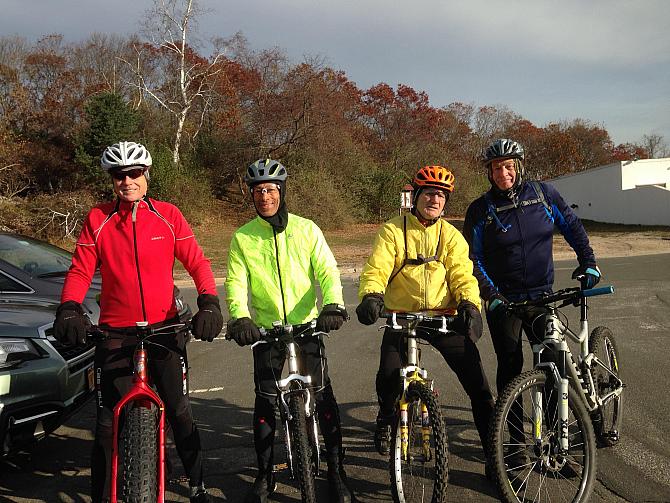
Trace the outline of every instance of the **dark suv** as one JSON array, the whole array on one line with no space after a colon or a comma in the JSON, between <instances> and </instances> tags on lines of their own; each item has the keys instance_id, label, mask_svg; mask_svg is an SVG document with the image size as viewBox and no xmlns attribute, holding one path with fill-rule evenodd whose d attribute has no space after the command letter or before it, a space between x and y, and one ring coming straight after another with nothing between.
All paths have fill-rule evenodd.
<instances>
[{"instance_id":1,"label":"dark suv","mask_svg":"<svg viewBox=\"0 0 670 503\"><path fill-rule=\"evenodd\" d=\"M92 396L94 388L93 362L94 346L72 348L61 344L54 339L52 327L65 275L71 263L71 253L47 243L15 234L0 233L0 456L6 455L44 437L62 424L67 417ZM96 276L82 305L94 324L98 322L99 310L96 297L100 289L100 278ZM183 320L190 318L190 310L175 287L176 302Z\"/></svg>"}]
</instances>

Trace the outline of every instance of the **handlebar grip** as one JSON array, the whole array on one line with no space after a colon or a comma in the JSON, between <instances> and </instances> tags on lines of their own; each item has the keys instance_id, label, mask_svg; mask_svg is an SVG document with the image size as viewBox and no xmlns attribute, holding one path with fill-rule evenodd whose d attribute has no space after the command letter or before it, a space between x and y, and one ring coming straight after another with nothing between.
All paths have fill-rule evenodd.
<instances>
[{"instance_id":1,"label":"handlebar grip","mask_svg":"<svg viewBox=\"0 0 670 503\"><path fill-rule=\"evenodd\" d=\"M610 285L611 286L607 286L596 288L581 291L584 297L589 297L608 294L614 294L614 287Z\"/></svg>"}]
</instances>

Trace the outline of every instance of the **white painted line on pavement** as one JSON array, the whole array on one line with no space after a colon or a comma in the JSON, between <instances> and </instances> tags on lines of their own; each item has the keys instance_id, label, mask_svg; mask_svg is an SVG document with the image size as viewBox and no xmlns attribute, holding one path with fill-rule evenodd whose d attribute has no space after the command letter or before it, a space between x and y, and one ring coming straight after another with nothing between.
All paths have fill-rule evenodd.
<instances>
[{"instance_id":1,"label":"white painted line on pavement","mask_svg":"<svg viewBox=\"0 0 670 503\"><path fill-rule=\"evenodd\" d=\"M213 392L220 391L224 389L224 387L215 387L211 388L194 390L190 390L190 394L201 393Z\"/></svg>"}]
</instances>

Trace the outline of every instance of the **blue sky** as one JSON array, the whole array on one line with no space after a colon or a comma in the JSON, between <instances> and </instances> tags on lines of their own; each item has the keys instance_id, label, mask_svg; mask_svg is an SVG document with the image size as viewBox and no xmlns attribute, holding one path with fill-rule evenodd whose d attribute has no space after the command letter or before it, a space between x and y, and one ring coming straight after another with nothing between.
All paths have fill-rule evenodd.
<instances>
[{"instance_id":1,"label":"blue sky","mask_svg":"<svg viewBox=\"0 0 670 503\"><path fill-rule=\"evenodd\" d=\"M279 47L296 63L308 56L322 56L330 67L343 70L362 90L382 81L395 87L399 82L427 92L434 107L457 101L482 105L504 105L541 127L555 121L581 118L606 127L615 143L640 141L644 134L660 134L670 146L670 3L666 0L508 0L415 0L411 2L390 0L246 0L242 1L200 0L201 5L210 11L199 18L198 34L202 39L231 36L240 30L255 49ZM32 40L49 33L62 33L68 41L79 41L94 32L127 34L140 31L139 21L151 5L151 0L2 0L0 35L20 35Z\"/></svg>"}]
</instances>

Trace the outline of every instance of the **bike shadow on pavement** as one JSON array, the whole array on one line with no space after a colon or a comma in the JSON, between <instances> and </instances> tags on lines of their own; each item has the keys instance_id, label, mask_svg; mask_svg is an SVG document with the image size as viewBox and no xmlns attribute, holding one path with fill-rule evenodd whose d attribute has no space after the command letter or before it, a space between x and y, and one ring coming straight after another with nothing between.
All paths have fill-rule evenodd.
<instances>
[{"instance_id":1,"label":"bike shadow on pavement","mask_svg":"<svg viewBox=\"0 0 670 503\"><path fill-rule=\"evenodd\" d=\"M344 444L346 451L345 462L350 485L360 502L391 501L388 458L377 453L373 445L374 423L377 411L377 402L359 402L357 403L339 403L342 419ZM496 488L484 477L484 456L476 429L471 417L471 409L464 407L446 407L442 406L449 442L449 485L491 497L497 498ZM460 417L470 417L469 421Z\"/></svg>"},{"instance_id":2,"label":"bike shadow on pavement","mask_svg":"<svg viewBox=\"0 0 670 503\"><path fill-rule=\"evenodd\" d=\"M90 458L95 420L95 406L91 401L62 427L37 445L31 452L21 453L0 463L0 500L11 502L51 502L90 503ZM256 465L252 428L253 408L240 406L219 398L209 398L204 394L192 397L191 402L202 440L205 462L205 482L215 500L235 502L243 500L256 475ZM351 487L358 502L389 501L390 497L388 460L374 451L372 440L376 403L368 402L340 403L345 453L345 466ZM450 418L462 412L445 408L450 448L450 484L488 495L494 494L483 475L482 454L473 423ZM183 468L168 434L168 455L172 469L166 489L166 501L188 502L188 482L184 477ZM279 502L301 501L295 481L291 480L286 470L277 474L279 485L271 500ZM325 478L326 464L324 459L317 483L318 499L327 501L328 489ZM281 463L284 458L281 434L277 436L275 451L275 463Z\"/></svg>"}]
</instances>

